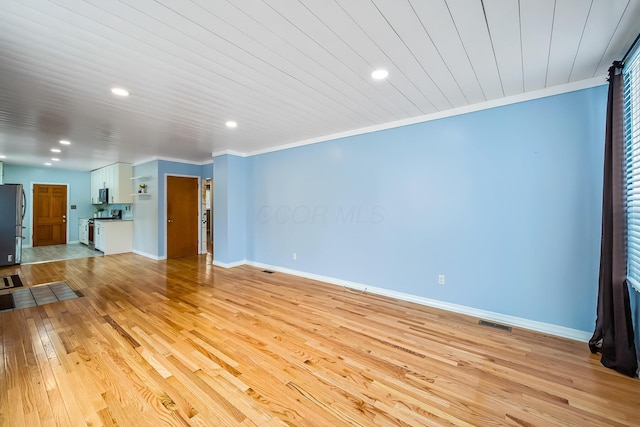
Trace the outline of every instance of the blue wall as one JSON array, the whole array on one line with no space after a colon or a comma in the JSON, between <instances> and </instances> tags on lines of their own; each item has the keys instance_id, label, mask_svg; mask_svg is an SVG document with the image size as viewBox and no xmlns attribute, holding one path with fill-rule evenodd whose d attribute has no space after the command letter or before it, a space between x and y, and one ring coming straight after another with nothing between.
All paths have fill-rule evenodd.
<instances>
[{"instance_id":1,"label":"blue wall","mask_svg":"<svg viewBox=\"0 0 640 427\"><path fill-rule=\"evenodd\" d=\"M203 178L211 178L213 174L213 163L202 165L172 161L160 160L154 160L149 162L134 166L133 175L143 177L136 180L136 184L144 182L148 185L148 192L146 196L138 197L134 200L134 238L133 247L134 251L143 255L158 259L166 258L165 237L165 223L166 219L165 198L166 175L191 176Z\"/></svg>"},{"instance_id":2,"label":"blue wall","mask_svg":"<svg viewBox=\"0 0 640 427\"><path fill-rule=\"evenodd\" d=\"M141 177L133 181L132 187L132 191L136 191L137 186L142 183L147 184L147 192L145 196L134 196L133 219L133 250L137 253L156 259L160 258L159 254L158 235L158 212L164 209L159 206L159 192L158 161L154 160L146 163L133 166L133 177Z\"/></svg>"},{"instance_id":3,"label":"blue wall","mask_svg":"<svg viewBox=\"0 0 640 427\"><path fill-rule=\"evenodd\" d=\"M76 209L68 209L68 242L77 242L79 238L79 228L78 219L92 217L94 208L90 203L90 172L82 172L66 170L55 168L42 168L13 165L4 163L4 182L22 184L27 192L28 204L24 224L27 228L24 233L25 239L24 243L27 247L32 245L32 229L33 225L32 216L32 184L68 184L68 206L76 205Z\"/></svg>"},{"instance_id":4,"label":"blue wall","mask_svg":"<svg viewBox=\"0 0 640 427\"><path fill-rule=\"evenodd\" d=\"M223 155L215 158L214 166L214 243L215 247L214 258L217 262L228 264L245 261L247 252L247 211L246 207L247 201L247 167L248 159L230 155Z\"/></svg>"},{"instance_id":5,"label":"blue wall","mask_svg":"<svg viewBox=\"0 0 640 427\"><path fill-rule=\"evenodd\" d=\"M593 330L596 308L600 227L603 150L606 86L589 89L453 117L251 157L247 159L247 259L253 261L365 284L423 297L585 331ZM438 285L437 275L446 275L446 285Z\"/></svg>"},{"instance_id":6,"label":"blue wall","mask_svg":"<svg viewBox=\"0 0 640 427\"><path fill-rule=\"evenodd\" d=\"M228 155L215 157L214 162L215 167L213 181L214 179L213 205L214 215L213 214L214 244L214 261L225 263L231 262L228 256L228 224L229 220L228 211L228 186L227 173ZM244 212L241 216L245 217Z\"/></svg>"},{"instance_id":7,"label":"blue wall","mask_svg":"<svg viewBox=\"0 0 640 427\"><path fill-rule=\"evenodd\" d=\"M210 162L212 163L208 163L200 166L200 176L202 179L206 179L213 178L213 161Z\"/></svg>"}]
</instances>

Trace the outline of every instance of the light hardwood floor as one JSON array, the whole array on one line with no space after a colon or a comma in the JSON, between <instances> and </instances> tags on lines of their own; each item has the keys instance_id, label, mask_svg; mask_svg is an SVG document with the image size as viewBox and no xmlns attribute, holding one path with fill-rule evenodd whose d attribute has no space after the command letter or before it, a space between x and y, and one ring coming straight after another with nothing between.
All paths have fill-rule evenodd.
<instances>
[{"instance_id":1,"label":"light hardwood floor","mask_svg":"<svg viewBox=\"0 0 640 427\"><path fill-rule=\"evenodd\" d=\"M477 325L477 319L282 274L267 274L249 266L227 270L212 266L206 255L178 260L154 261L136 255L125 254L0 269L0 275L19 273L27 286L63 280L85 297L1 314L0 426L112 426L155 426L166 425L253 426L291 425L312 426L372 425L541 426L636 426L640 424L640 382L604 368L584 344L515 328L511 333Z\"/></svg>"}]
</instances>

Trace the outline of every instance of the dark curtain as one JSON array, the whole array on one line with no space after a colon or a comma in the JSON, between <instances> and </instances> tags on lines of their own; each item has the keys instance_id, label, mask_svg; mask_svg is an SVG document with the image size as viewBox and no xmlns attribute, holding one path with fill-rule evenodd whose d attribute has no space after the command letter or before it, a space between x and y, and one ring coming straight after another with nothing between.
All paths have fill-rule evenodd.
<instances>
[{"instance_id":1,"label":"dark curtain","mask_svg":"<svg viewBox=\"0 0 640 427\"><path fill-rule=\"evenodd\" d=\"M626 226L624 176L623 94L623 77L620 63L615 63L609 70L609 86L606 125L601 248L597 315L595 331L588 344L592 353L601 352L601 364L629 376L635 376L637 369L637 362L628 288L626 280Z\"/></svg>"}]
</instances>

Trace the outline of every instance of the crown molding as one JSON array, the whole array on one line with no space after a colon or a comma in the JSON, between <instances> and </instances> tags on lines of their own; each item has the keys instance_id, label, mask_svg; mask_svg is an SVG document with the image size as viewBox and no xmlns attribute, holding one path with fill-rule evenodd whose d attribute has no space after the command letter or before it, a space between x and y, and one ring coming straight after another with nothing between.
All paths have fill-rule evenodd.
<instances>
[{"instance_id":1,"label":"crown molding","mask_svg":"<svg viewBox=\"0 0 640 427\"><path fill-rule=\"evenodd\" d=\"M194 161L176 158L165 157L159 156L154 156L143 160L132 163L133 166L137 166L155 161L167 161L179 163L196 165L201 166L213 163L211 159L200 161Z\"/></svg>"},{"instance_id":2,"label":"crown molding","mask_svg":"<svg viewBox=\"0 0 640 427\"><path fill-rule=\"evenodd\" d=\"M248 157L247 153L237 151L233 150L221 150L223 151L212 152L212 158L224 155L231 155L241 157Z\"/></svg>"},{"instance_id":3,"label":"crown molding","mask_svg":"<svg viewBox=\"0 0 640 427\"><path fill-rule=\"evenodd\" d=\"M249 152L242 152L234 150L224 150L213 152L210 157L214 158L224 155L231 155L245 158L278 151L359 135L446 118L519 103L572 92L599 86L606 85L606 74L592 78L541 89L474 104L463 106L442 111L381 124L351 130L317 137ZM197 162L161 157L155 157L144 161L133 163L134 166L156 160L162 160L201 165L208 164L216 159Z\"/></svg>"},{"instance_id":4,"label":"crown molding","mask_svg":"<svg viewBox=\"0 0 640 427\"><path fill-rule=\"evenodd\" d=\"M443 111L409 118L377 125L365 127L295 142L246 153L244 156L254 156L327 141L390 129L409 125L431 121L484 110L547 97L581 90L599 86L606 84L606 75L560 85L483 102L450 109Z\"/></svg>"}]
</instances>

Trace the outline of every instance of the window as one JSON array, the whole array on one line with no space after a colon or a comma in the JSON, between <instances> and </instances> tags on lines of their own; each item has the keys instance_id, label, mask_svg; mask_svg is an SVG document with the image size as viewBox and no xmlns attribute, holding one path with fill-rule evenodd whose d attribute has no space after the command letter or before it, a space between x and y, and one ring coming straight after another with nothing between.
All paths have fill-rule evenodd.
<instances>
[{"instance_id":1,"label":"window","mask_svg":"<svg viewBox=\"0 0 640 427\"><path fill-rule=\"evenodd\" d=\"M635 51L626 61L623 69L624 79L624 127L626 170L627 212L627 258L628 262L627 275L628 282L640 293L640 48L636 47Z\"/></svg>"}]
</instances>

